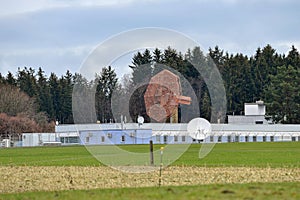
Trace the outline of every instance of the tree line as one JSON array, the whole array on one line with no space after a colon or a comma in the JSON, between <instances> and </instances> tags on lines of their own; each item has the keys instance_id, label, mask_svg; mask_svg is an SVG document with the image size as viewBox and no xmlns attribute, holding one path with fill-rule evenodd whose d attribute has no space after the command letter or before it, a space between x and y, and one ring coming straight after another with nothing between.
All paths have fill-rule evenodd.
<instances>
[{"instance_id":1,"label":"tree line","mask_svg":"<svg viewBox=\"0 0 300 200\"><path fill-rule=\"evenodd\" d=\"M163 50L157 49L152 51L148 49L135 53L130 66L132 73L119 78L112 66L103 67L95 76L95 80L87 80L82 75L68 71L63 75L59 76L52 72L48 77L41 67L37 71L29 67L19 68L16 74L9 72L5 75L0 74L0 88L1 92L0 103L0 133L40 131L44 132L53 130L55 120L63 124L75 123L72 108L72 98L73 88L79 86L91 96L92 100L89 105L97 115L90 117L83 115L79 122L86 123L94 123L98 121L105 123L120 121L120 116L124 115L128 122L132 121L136 122L137 116L142 115L148 123L151 119L147 115L143 98L147 85L147 81L166 66L182 75L190 84L197 101L201 116L211 121L213 111L211 105L212 100L205 80L205 75L201 74L192 63L198 63L202 65L214 64L220 72L226 91L227 114L242 115L244 108L244 103L262 100L267 104L267 114L271 116L275 123L300 123L300 96L299 92L300 78L299 74L300 58L298 50L293 46L287 54L278 54L270 44L262 48L258 48L253 56L244 55L240 53L230 54L217 46L209 49L208 53L204 54L198 46L183 53L169 47ZM29 125L23 127L35 127L35 129L16 128L18 123L23 124L22 120ZM180 122L187 122L190 118L183 116ZM9 128L6 124L15 124L13 128ZM128 102L129 106L124 106L124 102Z\"/></svg>"},{"instance_id":2,"label":"tree line","mask_svg":"<svg viewBox=\"0 0 300 200\"><path fill-rule=\"evenodd\" d=\"M300 56L298 51L293 45L287 54L278 54L275 49L270 46L272 45L268 45L262 48L258 48L253 56L249 56L238 53L234 55L223 51L218 46L209 49L208 53L204 54L199 47L189 50L184 54L169 47L163 51L156 49L152 52L145 50L134 55L131 67L133 71L131 80L133 85L137 84L142 81L141 78L147 69L152 70L152 74L155 75L155 66L159 64L163 64L168 66L177 71L185 77L191 85L197 97L200 111L200 116L209 120L212 122L216 122L212 115L213 111L212 109L210 92L204 80L205 76L195 69L194 63L209 67L211 62L217 67L222 77L226 92L227 110L226 114L243 115L244 109L244 103L262 100L267 104L267 114L272 118L274 123L289 123L293 124L300 123L300 78L299 74L300 66ZM131 109L135 118L138 114L146 117L144 105L140 105L136 103L133 106L140 107ZM145 88L139 88L141 89L136 96L133 102L141 102ZM191 120L182 118L184 122ZM136 100L140 98L140 101Z\"/></svg>"}]
</instances>

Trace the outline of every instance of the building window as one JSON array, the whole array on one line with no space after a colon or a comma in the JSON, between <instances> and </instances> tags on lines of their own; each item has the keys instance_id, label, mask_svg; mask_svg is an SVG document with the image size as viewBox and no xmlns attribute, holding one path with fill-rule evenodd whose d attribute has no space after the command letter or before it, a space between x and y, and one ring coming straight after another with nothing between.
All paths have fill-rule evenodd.
<instances>
[{"instance_id":1,"label":"building window","mask_svg":"<svg viewBox=\"0 0 300 200\"><path fill-rule=\"evenodd\" d=\"M231 135L227 136L227 141L230 142L231 142L231 136L229 136Z\"/></svg>"},{"instance_id":2,"label":"building window","mask_svg":"<svg viewBox=\"0 0 300 200\"><path fill-rule=\"evenodd\" d=\"M135 133L133 132L131 132L130 135L130 137L135 137Z\"/></svg>"},{"instance_id":3,"label":"building window","mask_svg":"<svg viewBox=\"0 0 300 200\"><path fill-rule=\"evenodd\" d=\"M214 142L214 136L210 136L210 142Z\"/></svg>"},{"instance_id":4,"label":"building window","mask_svg":"<svg viewBox=\"0 0 300 200\"><path fill-rule=\"evenodd\" d=\"M218 136L218 142L222 142L222 136Z\"/></svg>"},{"instance_id":5,"label":"building window","mask_svg":"<svg viewBox=\"0 0 300 200\"><path fill-rule=\"evenodd\" d=\"M122 135L121 140L121 142L125 142L125 137L126 136Z\"/></svg>"},{"instance_id":6,"label":"building window","mask_svg":"<svg viewBox=\"0 0 300 200\"><path fill-rule=\"evenodd\" d=\"M65 140L66 140L65 143L79 143L79 138L77 137L66 137Z\"/></svg>"},{"instance_id":7,"label":"building window","mask_svg":"<svg viewBox=\"0 0 300 200\"><path fill-rule=\"evenodd\" d=\"M253 142L257 142L257 136L253 136Z\"/></svg>"},{"instance_id":8,"label":"building window","mask_svg":"<svg viewBox=\"0 0 300 200\"><path fill-rule=\"evenodd\" d=\"M274 142L274 136L270 136L270 141L273 142Z\"/></svg>"},{"instance_id":9,"label":"building window","mask_svg":"<svg viewBox=\"0 0 300 200\"><path fill-rule=\"evenodd\" d=\"M300 141L300 136L298 136L298 141Z\"/></svg>"},{"instance_id":10,"label":"building window","mask_svg":"<svg viewBox=\"0 0 300 200\"><path fill-rule=\"evenodd\" d=\"M61 137L60 140L61 143L66 144L78 144L79 142L79 137ZM86 143L90 142L86 140Z\"/></svg>"},{"instance_id":11,"label":"building window","mask_svg":"<svg viewBox=\"0 0 300 200\"><path fill-rule=\"evenodd\" d=\"M160 135L156 135L156 141L159 142L160 142Z\"/></svg>"},{"instance_id":12,"label":"building window","mask_svg":"<svg viewBox=\"0 0 300 200\"><path fill-rule=\"evenodd\" d=\"M245 136L245 142L249 142L249 136Z\"/></svg>"},{"instance_id":13,"label":"building window","mask_svg":"<svg viewBox=\"0 0 300 200\"><path fill-rule=\"evenodd\" d=\"M239 142L239 136L235 136L235 142Z\"/></svg>"},{"instance_id":14,"label":"building window","mask_svg":"<svg viewBox=\"0 0 300 200\"><path fill-rule=\"evenodd\" d=\"M292 141L296 141L296 137L292 137Z\"/></svg>"},{"instance_id":15,"label":"building window","mask_svg":"<svg viewBox=\"0 0 300 200\"><path fill-rule=\"evenodd\" d=\"M174 142L178 142L178 136L176 134L174 137Z\"/></svg>"},{"instance_id":16,"label":"building window","mask_svg":"<svg viewBox=\"0 0 300 200\"><path fill-rule=\"evenodd\" d=\"M89 143L90 138L88 137L84 138L86 139L85 142L88 143Z\"/></svg>"},{"instance_id":17,"label":"building window","mask_svg":"<svg viewBox=\"0 0 300 200\"><path fill-rule=\"evenodd\" d=\"M255 121L255 124L263 124L263 121Z\"/></svg>"},{"instance_id":18,"label":"building window","mask_svg":"<svg viewBox=\"0 0 300 200\"><path fill-rule=\"evenodd\" d=\"M105 137L103 136L101 136L101 142L105 142Z\"/></svg>"},{"instance_id":19,"label":"building window","mask_svg":"<svg viewBox=\"0 0 300 200\"><path fill-rule=\"evenodd\" d=\"M186 136L182 136L182 142L185 142L186 140Z\"/></svg>"},{"instance_id":20,"label":"building window","mask_svg":"<svg viewBox=\"0 0 300 200\"><path fill-rule=\"evenodd\" d=\"M164 143L166 144L168 140L168 136L166 135L162 136L164 137Z\"/></svg>"},{"instance_id":21,"label":"building window","mask_svg":"<svg viewBox=\"0 0 300 200\"><path fill-rule=\"evenodd\" d=\"M263 142L266 142L266 136L263 136Z\"/></svg>"}]
</instances>

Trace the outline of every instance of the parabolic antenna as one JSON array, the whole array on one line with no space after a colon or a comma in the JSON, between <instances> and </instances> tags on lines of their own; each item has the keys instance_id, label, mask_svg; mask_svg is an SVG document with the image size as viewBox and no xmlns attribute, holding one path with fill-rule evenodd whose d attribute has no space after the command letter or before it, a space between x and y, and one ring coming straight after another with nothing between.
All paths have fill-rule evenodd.
<instances>
[{"instance_id":1,"label":"parabolic antenna","mask_svg":"<svg viewBox=\"0 0 300 200\"><path fill-rule=\"evenodd\" d=\"M139 124L143 124L144 122L144 117L140 116L138 116L137 121Z\"/></svg>"},{"instance_id":2,"label":"parabolic antenna","mask_svg":"<svg viewBox=\"0 0 300 200\"><path fill-rule=\"evenodd\" d=\"M201 140L205 139L207 135L211 134L212 130L210 122L203 118L194 118L188 123L187 130L190 136L194 139Z\"/></svg>"}]
</instances>

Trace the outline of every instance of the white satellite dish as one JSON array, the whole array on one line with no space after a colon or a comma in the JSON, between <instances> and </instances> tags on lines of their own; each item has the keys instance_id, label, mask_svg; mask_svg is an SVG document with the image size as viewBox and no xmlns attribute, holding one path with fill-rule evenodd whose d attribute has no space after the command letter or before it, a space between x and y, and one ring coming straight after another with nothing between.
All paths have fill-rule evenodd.
<instances>
[{"instance_id":1,"label":"white satellite dish","mask_svg":"<svg viewBox=\"0 0 300 200\"><path fill-rule=\"evenodd\" d=\"M144 122L144 118L142 116L138 116L137 121L139 124L143 124Z\"/></svg>"},{"instance_id":2,"label":"white satellite dish","mask_svg":"<svg viewBox=\"0 0 300 200\"><path fill-rule=\"evenodd\" d=\"M190 136L194 139L201 140L205 139L207 135L211 134L212 130L210 122L203 118L194 118L188 123L187 130Z\"/></svg>"}]
</instances>

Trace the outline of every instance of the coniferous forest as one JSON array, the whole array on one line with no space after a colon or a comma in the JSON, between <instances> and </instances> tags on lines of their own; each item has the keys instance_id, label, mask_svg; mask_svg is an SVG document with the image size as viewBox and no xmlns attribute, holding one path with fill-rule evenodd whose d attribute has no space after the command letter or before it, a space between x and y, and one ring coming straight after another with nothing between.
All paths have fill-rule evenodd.
<instances>
[{"instance_id":1,"label":"coniferous forest","mask_svg":"<svg viewBox=\"0 0 300 200\"><path fill-rule=\"evenodd\" d=\"M48 75L40 68L33 66L18 68L17 72L9 72L5 74L0 74L0 133L7 135L12 133L17 134L24 132L53 132L56 120L62 124L74 123L72 108L72 95L74 84L79 81L83 86L95 89L95 101L96 119L83 119L81 123L94 123L98 121L105 123L119 121L119 116L114 116L111 107L112 103L111 99L114 92L120 97L119 103L122 103L122 99L131 94L128 121L134 121L138 115L142 115L148 121L142 95L145 91L145 87L141 87L132 93L132 88L141 82L142 75L146 69L150 73L155 74L157 64L164 64L177 71L185 77L191 85L198 99L201 118L211 119L211 102L210 95L204 80L198 72L189 61L200 57L203 62L214 62L222 76L226 92L227 106L227 114L242 115L244 108L244 103L262 100L267 104L267 113L275 123L288 123L293 124L300 123L300 56L298 51L293 45L287 54L278 54L271 44L256 50L255 54L249 57L240 53L236 54L229 54L217 46L209 49L207 55L202 52L198 46L185 52L180 52L170 47L164 50L156 49L152 51L147 49L134 55L130 66L123 66L132 68L132 73L118 78L113 66L103 66L102 70L97 73L94 80L88 81L79 74L68 71L63 75L59 75L52 72ZM122 115L122 110L117 111Z\"/></svg>"}]
</instances>

